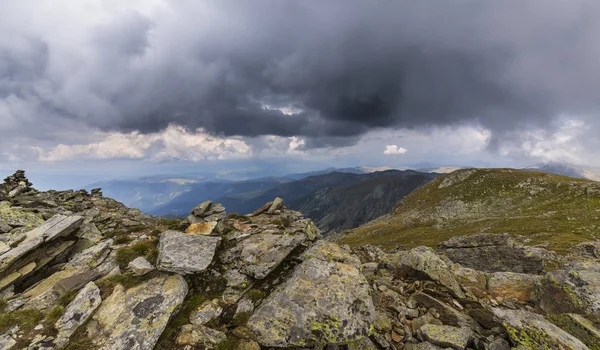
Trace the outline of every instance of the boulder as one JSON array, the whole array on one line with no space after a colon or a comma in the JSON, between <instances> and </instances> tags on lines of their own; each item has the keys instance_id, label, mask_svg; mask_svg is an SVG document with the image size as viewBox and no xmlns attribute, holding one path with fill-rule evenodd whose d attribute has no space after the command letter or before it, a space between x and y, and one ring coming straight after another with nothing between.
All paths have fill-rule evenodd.
<instances>
[{"instance_id":1,"label":"boulder","mask_svg":"<svg viewBox=\"0 0 600 350\"><path fill-rule=\"evenodd\" d=\"M0 334L0 349L7 350L11 350L18 343L8 334Z\"/></svg>"},{"instance_id":2,"label":"boulder","mask_svg":"<svg viewBox=\"0 0 600 350\"><path fill-rule=\"evenodd\" d=\"M466 294L472 298L483 298L488 294L487 287L487 279L486 274L480 271L469 268L460 267L452 270L455 278L459 283Z\"/></svg>"},{"instance_id":3,"label":"boulder","mask_svg":"<svg viewBox=\"0 0 600 350\"><path fill-rule=\"evenodd\" d=\"M583 350L588 350L588 347L575 337L553 324L547 321L543 316L526 311L520 310L510 310L495 308L491 310L506 330L511 340L515 346L521 346L525 349L560 349Z\"/></svg>"},{"instance_id":4,"label":"boulder","mask_svg":"<svg viewBox=\"0 0 600 350\"><path fill-rule=\"evenodd\" d=\"M143 257L140 256L129 262L128 267L131 272L136 276L141 276L146 274L156 269L155 268L155 267Z\"/></svg>"},{"instance_id":5,"label":"boulder","mask_svg":"<svg viewBox=\"0 0 600 350\"><path fill-rule=\"evenodd\" d=\"M534 289L536 284L541 280L541 276L535 275L507 272L497 272L489 275L488 282L488 288L490 295L494 298L510 299L521 304L532 303L534 302L535 296Z\"/></svg>"},{"instance_id":6,"label":"boulder","mask_svg":"<svg viewBox=\"0 0 600 350\"><path fill-rule=\"evenodd\" d=\"M410 251L400 253L401 257L399 264L400 271L410 276L417 278L425 278L436 282L447 289L456 297L465 299L465 295L460 285L454 277L450 268L446 262L442 259L430 248L422 246L410 250Z\"/></svg>"},{"instance_id":7,"label":"boulder","mask_svg":"<svg viewBox=\"0 0 600 350\"><path fill-rule=\"evenodd\" d=\"M507 234L477 234L468 236L457 236L439 244L438 249L445 255L454 262L470 268L486 272L513 272L522 273L539 274L544 271L544 258L539 254L535 254L525 247L519 245Z\"/></svg>"},{"instance_id":8,"label":"boulder","mask_svg":"<svg viewBox=\"0 0 600 350\"><path fill-rule=\"evenodd\" d=\"M298 246L304 241L304 237L297 235L265 234L253 235L240 243L241 251L240 250L241 265L240 272L244 273L257 279L263 279L271 272Z\"/></svg>"},{"instance_id":9,"label":"boulder","mask_svg":"<svg viewBox=\"0 0 600 350\"><path fill-rule=\"evenodd\" d=\"M267 214L276 214L277 211L282 211L280 210L284 209L284 203L282 198L278 197L276 197L270 206L267 211Z\"/></svg>"},{"instance_id":10,"label":"boulder","mask_svg":"<svg viewBox=\"0 0 600 350\"><path fill-rule=\"evenodd\" d=\"M166 231L161 234L159 243L158 268L160 270L173 272L183 274L191 274L200 272L205 270L211 263L216 250L222 238L199 235L192 235L175 231Z\"/></svg>"},{"instance_id":11,"label":"boulder","mask_svg":"<svg viewBox=\"0 0 600 350\"><path fill-rule=\"evenodd\" d=\"M191 213L196 216L201 217L202 217L205 212L210 209L212 205L212 201L208 200L204 202L203 202L198 205L193 209L192 209Z\"/></svg>"},{"instance_id":12,"label":"boulder","mask_svg":"<svg viewBox=\"0 0 600 350\"><path fill-rule=\"evenodd\" d=\"M248 328L255 333L258 342L265 347L279 347L310 346L320 344L338 344L352 342L369 336L372 332L371 325L374 321L376 313L370 296L368 283L356 267L349 253L344 253L333 243L323 243L319 248L320 253L307 251L303 262L296 268L291 277L265 300L261 304L248 321ZM324 260L320 257L328 250L333 258Z\"/></svg>"},{"instance_id":13,"label":"boulder","mask_svg":"<svg viewBox=\"0 0 600 350\"><path fill-rule=\"evenodd\" d=\"M418 292L413 294L410 299L418 306L422 306L428 309L434 308L439 315L439 320L444 324L459 327L476 327L476 322L471 317L460 312L448 304L425 293Z\"/></svg>"},{"instance_id":14,"label":"boulder","mask_svg":"<svg viewBox=\"0 0 600 350\"><path fill-rule=\"evenodd\" d=\"M217 221L213 221L209 222L202 222L189 224L191 225L186 229L185 233L204 235L209 235L213 233L213 231L217 225Z\"/></svg>"},{"instance_id":15,"label":"boulder","mask_svg":"<svg viewBox=\"0 0 600 350\"><path fill-rule=\"evenodd\" d=\"M92 282L90 282L79 292L75 298L67 307L61 318L55 323L55 327L58 332L55 343L59 347L66 345L72 334L91 317L92 313L99 307L102 301L100 295L100 289Z\"/></svg>"},{"instance_id":16,"label":"boulder","mask_svg":"<svg viewBox=\"0 0 600 350\"><path fill-rule=\"evenodd\" d=\"M600 322L600 264L593 262L587 262L585 263L574 263L565 269L550 272L540 280L536 287L536 296L539 301L539 305L542 310L549 314L575 313L585 315L595 322Z\"/></svg>"},{"instance_id":17,"label":"boulder","mask_svg":"<svg viewBox=\"0 0 600 350\"><path fill-rule=\"evenodd\" d=\"M188 287L183 277L176 275L169 276L165 274L146 281L140 285L127 290L118 284L112 293L101 305L88 324L88 333L96 346L102 350L123 349L140 350L153 349L173 313L182 303L188 291Z\"/></svg>"},{"instance_id":18,"label":"boulder","mask_svg":"<svg viewBox=\"0 0 600 350\"><path fill-rule=\"evenodd\" d=\"M553 323L580 340L592 350L600 350L600 330L594 326L594 325L591 321L580 315L574 314L560 314L558 315L551 315L547 318Z\"/></svg>"},{"instance_id":19,"label":"boulder","mask_svg":"<svg viewBox=\"0 0 600 350\"><path fill-rule=\"evenodd\" d=\"M435 345L445 348L450 348L458 350L464 350L473 338L473 332L470 328L464 327L460 328L456 327L441 325L426 324L420 328L419 333L423 340L427 341Z\"/></svg>"}]
</instances>

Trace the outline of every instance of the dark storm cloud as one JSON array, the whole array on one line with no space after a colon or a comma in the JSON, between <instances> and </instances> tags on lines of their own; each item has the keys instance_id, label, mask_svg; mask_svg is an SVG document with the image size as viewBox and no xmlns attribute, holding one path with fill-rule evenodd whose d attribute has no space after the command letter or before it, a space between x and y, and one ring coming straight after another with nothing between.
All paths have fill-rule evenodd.
<instances>
[{"instance_id":1,"label":"dark storm cloud","mask_svg":"<svg viewBox=\"0 0 600 350\"><path fill-rule=\"evenodd\" d=\"M114 13L110 19L86 28L81 46L70 52L59 46L62 39L50 31L16 33L13 37L0 37L0 98L14 129L21 119L71 120L105 130L155 132L173 123L192 128L202 127L214 134L252 136L271 134L282 136L302 135L311 138L306 147L349 144L366 131L376 128L417 127L479 123L499 134L527 126L550 126L550 120L565 113L594 119L599 107L600 75L600 3L594 0L552 1L546 0L516 1L311 1L215 1L166 1L157 13L143 15L133 10ZM298 112L289 116L275 108L291 106ZM6 103L9 95L20 103ZM2 16L11 16L8 7Z\"/></svg>"}]
</instances>

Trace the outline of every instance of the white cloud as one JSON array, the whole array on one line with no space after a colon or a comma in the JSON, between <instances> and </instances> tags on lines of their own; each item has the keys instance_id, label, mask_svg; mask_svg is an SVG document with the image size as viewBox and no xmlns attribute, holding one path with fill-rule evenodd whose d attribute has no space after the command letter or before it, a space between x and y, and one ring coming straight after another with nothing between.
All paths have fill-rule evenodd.
<instances>
[{"instance_id":1,"label":"white cloud","mask_svg":"<svg viewBox=\"0 0 600 350\"><path fill-rule=\"evenodd\" d=\"M38 153L38 161L64 161L78 159L113 159L117 158L134 159L149 159L155 161L166 161L178 159L197 161L208 159L226 159L250 155L252 149L242 140L235 138L223 138L211 136L201 129L191 132L182 127L171 125L160 133L142 134L138 132L134 132L126 134L117 132L100 134L100 140L87 144L78 144L72 145L60 144L47 150L39 147L30 147Z\"/></svg>"},{"instance_id":2,"label":"white cloud","mask_svg":"<svg viewBox=\"0 0 600 350\"><path fill-rule=\"evenodd\" d=\"M387 145L385 150L384 153L386 155L396 155L405 154L407 151L407 149L402 147L398 147L397 145Z\"/></svg>"}]
</instances>

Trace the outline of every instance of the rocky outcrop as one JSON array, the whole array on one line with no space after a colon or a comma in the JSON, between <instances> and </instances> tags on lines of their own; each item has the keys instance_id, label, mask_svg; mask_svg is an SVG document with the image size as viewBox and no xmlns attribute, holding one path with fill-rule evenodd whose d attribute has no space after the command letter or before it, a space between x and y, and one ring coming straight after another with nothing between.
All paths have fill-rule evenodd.
<instances>
[{"instance_id":1,"label":"rocky outcrop","mask_svg":"<svg viewBox=\"0 0 600 350\"><path fill-rule=\"evenodd\" d=\"M470 236L460 236L454 237L438 245L439 250L454 262L459 263L464 266L486 272L512 272L534 274L541 274L544 270L545 261L552 261L560 259L546 251L547 254L543 255L536 249L519 245L513 238L507 234L477 234Z\"/></svg>"},{"instance_id":2,"label":"rocky outcrop","mask_svg":"<svg viewBox=\"0 0 600 350\"><path fill-rule=\"evenodd\" d=\"M273 348L304 349L452 349L499 350L536 348L597 350L600 338L598 327L600 264L597 241L579 245L559 269L546 274L509 259L500 265L511 270L526 270L530 273L477 268L486 265L471 254L464 267L440 251L425 247L387 251L368 245L353 249L320 239L320 232L313 222L285 206L281 199L275 199L250 216L228 215L220 204L200 203L185 222L151 219L101 196L101 192L38 192L31 188L3 203L7 211L25 211L41 221L35 227L19 226L1 234L0 257L0 348L57 350L63 347L98 349L217 349L256 350ZM508 245L504 235L452 239L453 250ZM213 227L205 233L191 228L193 220ZM68 208L63 199L68 196L77 201ZM536 247L539 258L553 255ZM515 249L532 250L515 244ZM460 260L466 255L449 255Z\"/></svg>"},{"instance_id":3,"label":"rocky outcrop","mask_svg":"<svg viewBox=\"0 0 600 350\"><path fill-rule=\"evenodd\" d=\"M165 271L174 272L182 274L191 274L204 271L212 261L214 255L217 248L221 241L221 237L212 237L200 235L187 234L175 231L167 231L162 233L160 237L158 261L158 269Z\"/></svg>"},{"instance_id":4,"label":"rocky outcrop","mask_svg":"<svg viewBox=\"0 0 600 350\"><path fill-rule=\"evenodd\" d=\"M371 325L375 317L375 312L369 293L368 283L359 271L359 261L348 252L331 243L319 242L304 254L304 261L285 284L271 295L254 313L248 323L248 327L255 333L260 344L264 346L284 347L295 346L314 346L320 344L339 344L355 341L371 335Z\"/></svg>"}]
</instances>

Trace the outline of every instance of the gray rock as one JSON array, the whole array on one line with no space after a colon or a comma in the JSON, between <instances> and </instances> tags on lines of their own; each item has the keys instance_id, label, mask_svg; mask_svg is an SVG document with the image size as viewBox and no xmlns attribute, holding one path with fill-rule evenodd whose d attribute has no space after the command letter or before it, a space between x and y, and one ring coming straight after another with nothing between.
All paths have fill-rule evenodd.
<instances>
[{"instance_id":1,"label":"gray rock","mask_svg":"<svg viewBox=\"0 0 600 350\"><path fill-rule=\"evenodd\" d=\"M191 214L196 215L194 216L202 217L205 212L210 209L212 205L212 201L208 200L204 202L203 202L192 209Z\"/></svg>"},{"instance_id":2,"label":"gray rock","mask_svg":"<svg viewBox=\"0 0 600 350\"><path fill-rule=\"evenodd\" d=\"M410 297L418 306L422 306L428 309L434 308L439 314L439 320L444 324L459 327L477 327L476 321L470 317L460 312L448 304L425 293L417 292Z\"/></svg>"},{"instance_id":3,"label":"gray rock","mask_svg":"<svg viewBox=\"0 0 600 350\"><path fill-rule=\"evenodd\" d=\"M68 235L77 229L83 220L82 216L69 216L57 215L36 228L26 233L26 237L24 241L17 246L1 255L0 256L0 275L6 272L12 264L22 257L38 248L45 243L51 242L56 238Z\"/></svg>"},{"instance_id":4,"label":"gray rock","mask_svg":"<svg viewBox=\"0 0 600 350\"><path fill-rule=\"evenodd\" d=\"M159 244L158 269L183 274L191 274L200 272L205 270L211 263L216 250L221 241L221 237L212 237L200 235L187 234L175 231L166 231L161 234Z\"/></svg>"},{"instance_id":5,"label":"gray rock","mask_svg":"<svg viewBox=\"0 0 600 350\"><path fill-rule=\"evenodd\" d=\"M419 333L423 339L435 345L446 348L447 347L458 350L462 350L466 348L468 344L473 338L473 333L471 329L464 327L460 328L456 327L441 325L426 324L420 328Z\"/></svg>"},{"instance_id":6,"label":"gray rock","mask_svg":"<svg viewBox=\"0 0 600 350\"><path fill-rule=\"evenodd\" d=\"M593 262L587 262L583 263L575 263L564 269L548 273L538 284L536 288L537 293L536 297L542 310L549 314L574 313L585 315L595 322L600 322L600 264Z\"/></svg>"},{"instance_id":7,"label":"gray rock","mask_svg":"<svg viewBox=\"0 0 600 350\"><path fill-rule=\"evenodd\" d=\"M535 284L541 280L541 276L536 275L506 272L497 272L488 275L488 290L491 296L495 298L509 299L517 302L521 304L531 303L535 300L534 291Z\"/></svg>"},{"instance_id":8,"label":"gray rock","mask_svg":"<svg viewBox=\"0 0 600 350\"><path fill-rule=\"evenodd\" d=\"M551 322L580 340L589 347L595 350L600 346L600 331L591 321L580 315L574 314L562 314L558 315L550 315L548 318Z\"/></svg>"},{"instance_id":9,"label":"gray rock","mask_svg":"<svg viewBox=\"0 0 600 350\"><path fill-rule=\"evenodd\" d=\"M304 237L293 235L258 234L252 236L241 242L241 249L240 256L242 260L242 265L240 271L257 279L263 279L281 263L289 254L293 250L301 243Z\"/></svg>"},{"instance_id":10,"label":"gray rock","mask_svg":"<svg viewBox=\"0 0 600 350\"><path fill-rule=\"evenodd\" d=\"M156 269L155 268L155 267L143 257L140 256L135 259L128 264L128 267L132 272L135 276L141 276L146 274Z\"/></svg>"},{"instance_id":11,"label":"gray rock","mask_svg":"<svg viewBox=\"0 0 600 350\"><path fill-rule=\"evenodd\" d=\"M10 335L6 334L0 334L0 349L7 350L13 349L13 348L16 344L16 342Z\"/></svg>"},{"instance_id":12,"label":"gray rock","mask_svg":"<svg viewBox=\"0 0 600 350\"><path fill-rule=\"evenodd\" d=\"M575 337L564 331L557 326L547 321L543 316L522 310L510 310L495 308L491 310L507 331L513 343L528 348L533 347L543 349L559 349L588 350L588 347Z\"/></svg>"},{"instance_id":13,"label":"gray rock","mask_svg":"<svg viewBox=\"0 0 600 350\"><path fill-rule=\"evenodd\" d=\"M442 350L444 349L440 347L435 345L428 342L422 342L420 343L409 343L404 345L403 350Z\"/></svg>"},{"instance_id":14,"label":"gray rock","mask_svg":"<svg viewBox=\"0 0 600 350\"><path fill-rule=\"evenodd\" d=\"M284 209L284 203L282 198L278 197L276 197L267 211L267 214L275 214L275 211Z\"/></svg>"},{"instance_id":15,"label":"gray rock","mask_svg":"<svg viewBox=\"0 0 600 350\"><path fill-rule=\"evenodd\" d=\"M370 328L376 314L369 292L368 283L355 266L341 261L353 261L355 258L335 244L327 243L319 248L321 253L330 252L331 259L322 260L317 256L305 259L296 269L290 278L267 298L252 315L248 323L249 329L256 334L258 342L265 347L309 346L319 344L339 344L361 339L370 335Z\"/></svg>"},{"instance_id":16,"label":"gray rock","mask_svg":"<svg viewBox=\"0 0 600 350\"><path fill-rule=\"evenodd\" d=\"M220 304L220 299L214 299L203 304L199 308L190 314L190 323L194 325L204 325L217 318L222 314L223 308Z\"/></svg>"},{"instance_id":17,"label":"gray rock","mask_svg":"<svg viewBox=\"0 0 600 350\"><path fill-rule=\"evenodd\" d=\"M63 315L55 324L58 334L55 342L58 347L66 345L69 339L76 330L90 318L92 314L100 305L102 301L100 295L100 289L92 282L90 282L82 289L71 303L67 307Z\"/></svg>"},{"instance_id":18,"label":"gray rock","mask_svg":"<svg viewBox=\"0 0 600 350\"><path fill-rule=\"evenodd\" d=\"M198 347L204 349L213 349L220 343L227 339L227 335L223 332L199 325L183 325L176 341L178 345L191 346Z\"/></svg>"},{"instance_id":19,"label":"gray rock","mask_svg":"<svg viewBox=\"0 0 600 350\"><path fill-rule=\"evenodd\" d=\"M169 276L165 274L151 279L137 286L127 290L120 285L116 286L113 292L101 305L88 324L88 333L96 346L103 350L113 350L117 349L140 350L153 349L173 313L182 303L188 291L187 282L179 275Z\"/></svg>"},{"instance_id":20,"label":"gray rock","mask_svg":"<svg viewBox=\"0 0 600 350\"><path fill-rule=\"evenodd\" d=\"M436 282L450 290L455 297L464 298L465 295L460 285L453 276L452 272L447 263L443 260L430 248L421 246L402 253L399 268L411 276L418 277L424 277Z\"/></svg>"},{"instance_id":21,"label":"gray rock","mask_svg":"<svg viewBox=\"0 0 600 350\"><path fill-rule=\"evenodd\" d=\"M540 254L536 254L525 247L519 245L507 234L477 234L468 236L457 236L439 244L440 251L453 261L467 267L486 272L513 272L522 273L539 274L544 271L544 257ZM550 258L549 254L546 258Z\"/></svg>"}]
</instances>

